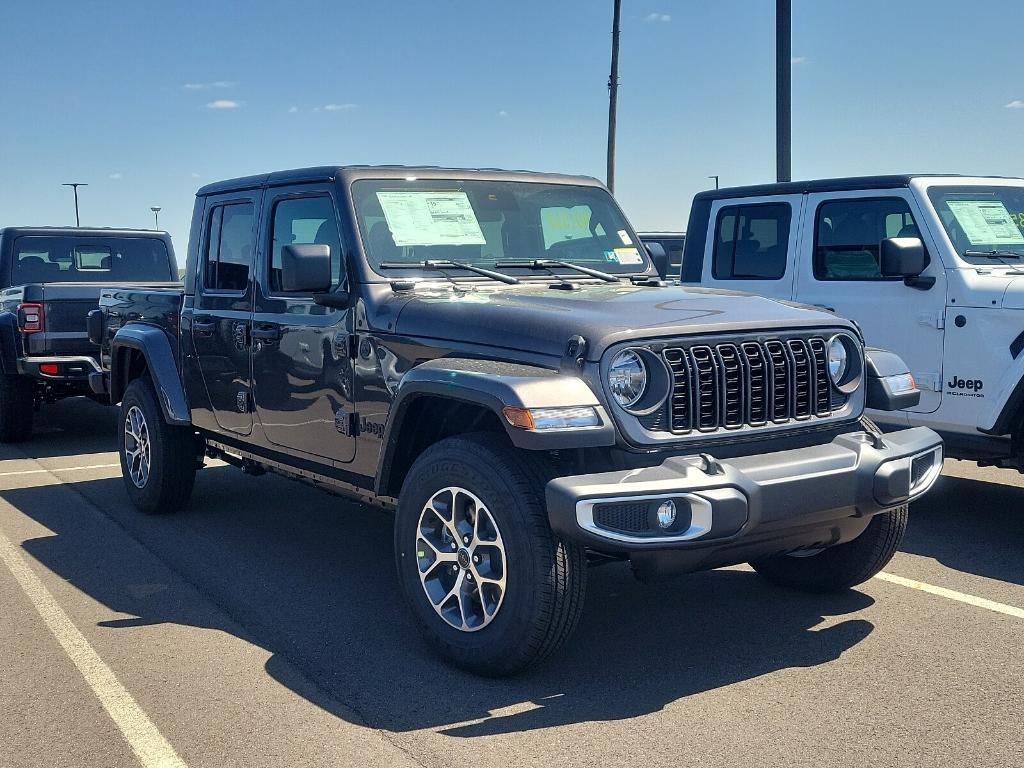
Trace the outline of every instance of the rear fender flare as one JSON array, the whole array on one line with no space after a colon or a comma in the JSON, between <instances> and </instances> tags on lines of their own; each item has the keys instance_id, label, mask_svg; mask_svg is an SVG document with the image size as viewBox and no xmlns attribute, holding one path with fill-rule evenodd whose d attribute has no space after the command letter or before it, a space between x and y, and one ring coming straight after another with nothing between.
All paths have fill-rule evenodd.
<instances>
[{"instance_id":1,"label":"rear fender flare","mask_svg":"<svg viewBox=\"0 0 1024 768\"><path fill-rule=\"evenodd\" d=\"M132 325L118 330L111 344L110 402L119 403L130 381L124 358L133 351L141 353L157 393L157 397L167 423L186 426L191 423L190 413L176 358L167 334L157 327L138 325Z\"/></svg>"},{"instance_id":2,"label":"rear fender flare","mask_svg":"<svg viewBox=\"0 0 1024 768\"><path fill-rule=\"evenodd\" d=\"M10 311L0 312L0 372L6 375L14 375L18 373L17 363L19 342L19 331L16 315Z\"/></svg>"}]
</instances>

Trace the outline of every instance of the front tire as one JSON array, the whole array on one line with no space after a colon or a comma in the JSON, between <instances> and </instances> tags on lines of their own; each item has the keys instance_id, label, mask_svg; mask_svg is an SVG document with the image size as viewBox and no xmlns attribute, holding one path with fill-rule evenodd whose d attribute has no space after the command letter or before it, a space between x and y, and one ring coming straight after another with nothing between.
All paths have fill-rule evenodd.
<instances>
[{"instance_id":1,"label":"front tire","mask_svg":"<svg viewBox=\"0 0 1024 768\"><path fill-rule=\"evenodd\" d=\"M865 582L879 572L891 559L901 544L908 523L908 506L904 506L875 515L861 534L851 541L831 547L809 556L777 555L751 562L752 567L762 576L773 583L807 592L822 593L843 591Z\"/></svg>"},{"instance_id":2,"label":"front tire","mask_svg":"<svg viewBox=\"0 0 1024 768\"><path fill-rule=\"evenodd\" d=\"M157 402L152 383L145 376L133 380L126 389L120 408L119 452L124 483L132 503L144 514L161 514L180 510L187 502L193 488L197 466L197 450L196 437L190 428L168 425Z\"/></svg>"},{"instance_id":3,"label":"front tire","mask_svg":"<svg viewBox=\"0 0 1024 768\"><path fill-rule=\"evenodd\" d=\"M487 676L511 675L538 663L567 641L579 620L585 594L586 560L583 548L557 538L549 527L543 495L546 476L538 463L490 433L444 439L424 452L414 463L402 486L395 523L396 564L403 591L419 626L435 650L454 665Z\"/></svg>"},{"instance_id":4,"label":"front tire","mask_svg":"<svg viewBox=\"0 0 1024 768\"><path fill-rule=\"evenodd\" d=\"M23 442L31 438L33 426L34 408L33 382L25 377L14 375L0 375L0 442L6 443Z\"/></svg>"}]
</instances>

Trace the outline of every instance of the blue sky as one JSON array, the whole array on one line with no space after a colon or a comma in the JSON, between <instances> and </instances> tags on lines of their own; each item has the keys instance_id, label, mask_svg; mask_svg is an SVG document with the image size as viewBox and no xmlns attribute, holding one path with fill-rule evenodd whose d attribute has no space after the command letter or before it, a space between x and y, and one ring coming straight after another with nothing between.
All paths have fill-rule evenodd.
<instances>
[{"instance_id":1,"label":"blue sky","mask_svg":"<svg viewBox=\"0 0 1024 768\"><path fill-rule=\"evenodd\" d=\"M334 163L398 163L523 168L604 176L611 0L451 0L375 2L63 2L4 0L0 9L0 94L0 224L73 224L72 194L60 182L88 181L81 193L82 224L147 227L155 204L183 257L194 191L211 180L283 168ZM1015 0L991 0L982 6L945 0L793 0L793 178L903 171L1024 175L1024 91L1019 42L1024 10ZM623 0L617 195L637 228L684 228L691 197L719 173L723 185L772 181L774 174L774 5L768 0Z\"/></svg>"}]
</instances>

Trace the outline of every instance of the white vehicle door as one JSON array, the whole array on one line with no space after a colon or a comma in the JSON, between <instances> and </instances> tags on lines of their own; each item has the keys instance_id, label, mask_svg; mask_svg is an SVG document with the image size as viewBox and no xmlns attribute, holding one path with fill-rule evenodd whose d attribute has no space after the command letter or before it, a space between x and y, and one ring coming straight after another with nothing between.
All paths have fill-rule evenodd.
<instances>
[{"instance_id":1,"label":"white vehicle door","mask_svg":"<svg viewBox=\"0 0 1024 768\"><path fill-rule=\"evenodd\" d=\"M944 320L946 281L942 264L927 233L917 227L924 218L916 201L909 189L872 190L807 194L802 225L802 247L797 272L795 296L798 301L823 306L858 322L868 344L897 352L908 365L922 393L919 405L908 411L929 413L935 411L941 403ZM880 242L888 237L923 237L930 260L922 277L935 279L931 286L905 284L902 278L882 277L879 266Z\"/></svg>"},{"instance_id":2,"label":"white vehicle door","mask_svg":"<svg viewBox=\"0 0 1024 768\"><path fill-rule=\"evenodd\" d=\"M800 214L803 195L792 195L715 200L711 206L701 278L703 286L745 291L774 298L792 299L794 286L793 264L798 248Z\"/></svg>"}]
</instances>

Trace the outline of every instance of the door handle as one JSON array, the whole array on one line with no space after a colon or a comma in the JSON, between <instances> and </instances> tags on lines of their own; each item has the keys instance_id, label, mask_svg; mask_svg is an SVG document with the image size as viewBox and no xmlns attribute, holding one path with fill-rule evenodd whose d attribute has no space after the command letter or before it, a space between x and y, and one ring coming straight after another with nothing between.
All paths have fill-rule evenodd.
<instances>
[{"instance_id":1,"label":"door handle","mask_svg":"<svg viewBox=\"0 0 1024 768\"><path fill-rule=\"evenodd\" d=\"M281 335L279 327L271 326L265 326L252 329L251 334L252 339L256 341L267 342L279 341Z\"/></svg>"},{"instance_id":2,"label":"door handle","mask_svg":"<svg viewBox=\"0 0 1024 768\"><path fill-rule=\"evenodd\" d=\"M216 329L216 321L204 319L201 320L197 319L193 320L192 327L193 335L203 337L211 337L214 333Z\"/></svg>"}]
</instances>

